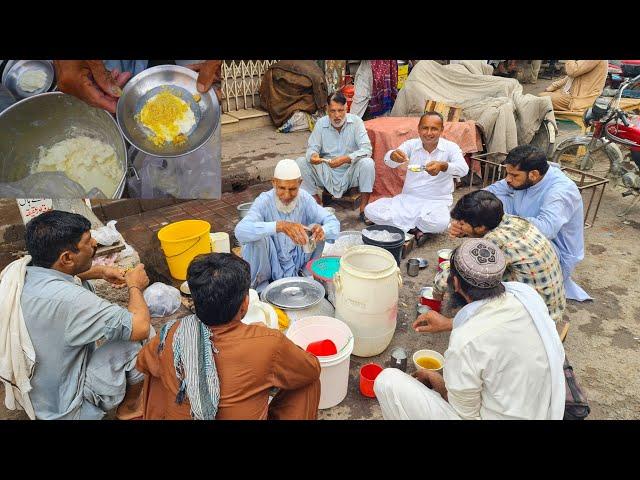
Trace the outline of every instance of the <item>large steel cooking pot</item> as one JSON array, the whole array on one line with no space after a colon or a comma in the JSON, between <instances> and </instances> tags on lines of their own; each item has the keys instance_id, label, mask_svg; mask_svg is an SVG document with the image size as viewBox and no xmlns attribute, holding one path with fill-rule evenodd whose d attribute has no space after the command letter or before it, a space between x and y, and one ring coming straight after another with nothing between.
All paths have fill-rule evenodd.
<instances>
[{"instance_id":1,"label":"large steel cooking pot","mask_svg":"<svg viewBox=\"0 0 640 480\"><path fill-rule=\"evenodd\" d=\"M29 176L33 162L38 158L40 146L48 147L62 140L82 135L97 139L111 146L116 153L117 159L122 168L122 172L111 198L121 198L124 189L127 170L127 159L125 141L114 119L108 112L90 106L75 97L58 92L49 92L24 99L12 105L0 113L0 183L17 181Z\"/></svg>"}]
</instances>

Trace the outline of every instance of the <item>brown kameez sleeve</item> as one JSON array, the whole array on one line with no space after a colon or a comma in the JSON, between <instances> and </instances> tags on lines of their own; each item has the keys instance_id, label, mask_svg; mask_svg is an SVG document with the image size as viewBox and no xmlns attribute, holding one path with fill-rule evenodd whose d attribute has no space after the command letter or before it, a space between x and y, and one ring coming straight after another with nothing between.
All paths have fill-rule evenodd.
<instances>
[{"instance_id":1,"label":"brown kameez sleeve","mask_svg":"<svg viewBox=\"0 0 640 480\"><path fill-rule=\"evenodd\" d=\"M319 362L316 356L303 350L282 334L279 344L273 359L272 372L274 386L286 390L294 390L305 386L319 379L321 370Z\"/></svg>"}]
</instances>

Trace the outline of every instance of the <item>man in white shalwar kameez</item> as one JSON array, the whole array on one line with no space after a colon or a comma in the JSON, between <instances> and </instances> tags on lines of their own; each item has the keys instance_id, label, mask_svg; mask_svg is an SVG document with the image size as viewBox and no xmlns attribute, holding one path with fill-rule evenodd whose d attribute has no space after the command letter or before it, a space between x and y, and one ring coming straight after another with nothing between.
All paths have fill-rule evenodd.
<instances>
[{"instance_id":1,"label":"man in white shalwar kameez","mask_svg":"<svg viewBox=\"0 0 640 480\"><path fill-rule=\"evenodd\" d=\"M453 419L563 419L565 404L564 351L553 321L543 300L531 286L516 282L501 282L506 263L504 255L497 245L485 239L466 240L452 255L449 288L468 303L455 317L443 368L443 376L432 370L423 369L410 376L395 368L384 369L375 380L374 390L385 419L424 420ZM430 315L438 313L432 311L422 314L420 320L428 324Z\"/></svg>"},{"instance_id":2,"label":"man in white shalwar kameez","mask_svg":"<svg viewBox=\"0 0 640 480\"><path fill-rule=\"evenodd\" d=\"M309 260L321 256L325 240L335 240L340 230L340 223L335 216L316 203L313 197L299 187L302 182L300 169L294 160L284 159L277 164L274 174L273 189L259 195L253 203L247 215L236 225L235 236L242 246L241 255L250 265L251 275L251 288L261 292L271 282L278 279L297 276ZM315 250L308 254L302 249L308 242L308 230L312 233L311 238L316 244Z\"/></svg>"},{"instance_id":3,"label":"man in white shalwar kameez","mask_svg":"<svg viewBox=\"0 0 640 480\"><path fill-rule=\"evenodd\" d=\"M427 112L420 119L418 126L419 138L405 141L395 150L387 152L384 158L385 164L391 168L397 168L401 165L408 163L403 192L391 198L382 198L369 204L365 210L365 217L379 225L391 225L414 234L420 246L426 239L424 233L440 233L447 229L450 219L449 211L453 202L454 178L468 174L468 166L458 145L441 137L444 129L443 117L438 112Z\"/></svg>"},{"instance_id":4,"label":"man in white shalwar kameez","mask_svg":"<svg viewBox=\"0 0 640 480\"><path fill-rule=\"evenodd\" d=\"M506 170L506 178L495 183L486 188L503 202L505 213L520 216L536 226L552 243L557 253L563 273L564 285L567 298L579 301L593 300L584 290L572 280L571 276L577 265L584 257L584 231L583 200L575 182L565 175L556 164L549 163L544 152L538 148L531 145L522 145L511 150L504 162Z\"/></svg>"}]
</instances>

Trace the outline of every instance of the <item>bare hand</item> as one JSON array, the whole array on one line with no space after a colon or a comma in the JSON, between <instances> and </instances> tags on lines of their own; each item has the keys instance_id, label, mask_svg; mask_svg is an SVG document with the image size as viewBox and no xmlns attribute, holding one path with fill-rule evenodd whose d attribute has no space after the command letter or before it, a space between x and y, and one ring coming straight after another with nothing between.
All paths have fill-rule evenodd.
<instances>
[{"instance_id":1,"label":"bare hand","mask_svg":"<svg viewBox=\"0 0 640 480\"><path fill-rule=\"evenodd\" d=\"M320 225L315 224L310 227L312 232L312 239L317 243L325 240L325 233L323 229Z\"/></svg>"},{"instance_id":2,"label":"bare hand","mask_svg":"<svg viewBox=\"0 0 640 480\"><path fill-rule=\"evenodd\" d=\"M399 163L404 163L409 161L409 157L407 155L404 151L398 149L393 152L392 153L390 157L394 162Z\"/></svg>"},{"instance_id":3,"label":"bare hand","mask_svg":"<svg viewBox=\"0 0 640 480\"><path fill-rule=\"evenodd\" d=\"M54 65L56 72L58 90L74 96L94 107L105 109L111 113L115 113L117 100L122 94L121 89L132 76L132 72L120 72L116 70L111 71L107 70L102 60L55 60Z\"/></svg>"},{"instance_id":4,"label":"bare hand","mask_svg":"<svg viewBox=\"0 0 640 480\"><path fill-rule=\"evenodd\" d=\"M350 158L347 156L343 156L341 157L337 157L333 159L329 162L329 166L332 168L337 168L345 164L350 162Z\"/></svg>"},{"instance_id":5,"label":"bare hand","mask_svg":"<svg viewBox=\"0 0 640 480\"><path fill-rule=\"evenodd\" d=\"M310 159L310 163L314 165L317 165L323 163L324 161L319 155L318 153L313 153Z\"/></svg>"},{"instance_id":6,"label":"bare hand","mask_svg":"<svg viewBox=\"0 0 640 480\"><path fill-rule=\"evenodd\" d=\"M459 238L464 237L467 235L456 220L452 220L449 226L449 234L450 238Z\"/></svg>"},{"instance_id":7,"label":"bare hand","mask_svg":"<svg viewBox=\"0 0 640 480\"><path fill-rule=\"evenodd\" d=\"M144 268L144 264L140 263L133 269L126 273L125 278L126 283L128 287L136 287L143 291L149 284L149 279Z\"/></svg>"},{"instance_id":8,"label":"bare hand","mask_svg":"<svg viewBox=\"0 0 640 480\"><path fill-rule=\"evenodd\" d=\"M221 101L222 96L220 88L221 78L221 72L222 60L208 60L201 63L188 65L186 67L192 70L198 72L197 89L200 93L204 93L210 90L213 84L216 83L214 90L219 102Z\"/></svg>"},{"instance_id":9,"label":"bare hand","mask_svg":"<svg viewBox=\"0 0 640 480\"><path fill-rule=\"evenodd\" d=\"M430 381L430 371L425 369L418 369L418 370L412 373L411 376L419 381L429 388L432 388L432 385Z\"/></svg>"},{"instance_id":10,"label":"bare hand","mask_svg":"<svg viewBox=\"0 0 640 480\"><path fill-rule=\"evenodd\" d=\"M448 318L433 310L432 310L420 315L414 322L412 326L417 333L438 333L452 330L452 319Z\"/></svg>"},{"instance_id":11,"label":"bare hand","mask_svg":"<svg viewBox=\"0 0 640 480\"><path fill-rule=\"evenodd\" d=\"M106 266L102 268L103 270L102 278L112 284L118 288L122 287L126 285L125 274L125 270L121 268Z\"/></svg>"},{"instance_id":12,"label":"bare hand","mask_svg":"<svg viewBox=\"0 0 640 480\"><path fill-rule=\"evenodd\" d=\"M429 175L434 176L438 175L441 171L444 171L445 163L446 162L432 161L425 166L425 169Z\"/></svg>"},{"instance_id":13,"label":"bare hand","mask_svg":"<svg viewBox=\"0 0 640 480\"><path fill-rule=\"evenodd\" d=\"M308 236L304 228L301 224L293 222L282 221L278 221L276 225L276 231L279 233L283 233L287 235L295 244L300 245L305 245L308 241Z\"/></svg>"},{"instance_id":14,"label":"bare hand","mask_svg":"<svg viewBox=\"0 0 640 480\"><path fill-rule=\"evenodd\" d=\"M433 371L424 369L420 369L411 375L429 388L435 391L441 395L445 399L447 399L447 392L444 379L440 373Z\"/></svg>"}]
</instances>

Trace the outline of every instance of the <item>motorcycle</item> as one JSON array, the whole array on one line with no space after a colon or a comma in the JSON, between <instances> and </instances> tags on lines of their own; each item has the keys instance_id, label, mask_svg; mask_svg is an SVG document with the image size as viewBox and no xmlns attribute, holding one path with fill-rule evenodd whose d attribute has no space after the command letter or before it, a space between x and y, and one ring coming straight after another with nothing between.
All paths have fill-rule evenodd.
<instances>
[{"instance_id":1,"label":"motorcycle","mask_svg":"<svg viewBox=\"0 0 640 480\"><path fill-rule=\"evenodd\" d=\"M597 98L591 108L587 109L583 116L583 122L589 129L588 133L567 138L558 144L552 156L552 161L564 166L576 168L610 180L616 185L622 185L628 189L622 193L623 198L632 195L636 196L631 205L617 216L626 215L640 199L640 117L629 115L620 108L620 100L625 89L640 82L640 74L621 83L616 96L609 100L602 96ZM626 154L622 153L619 145L625 147Z\"/></svg>"}]
</instances>

